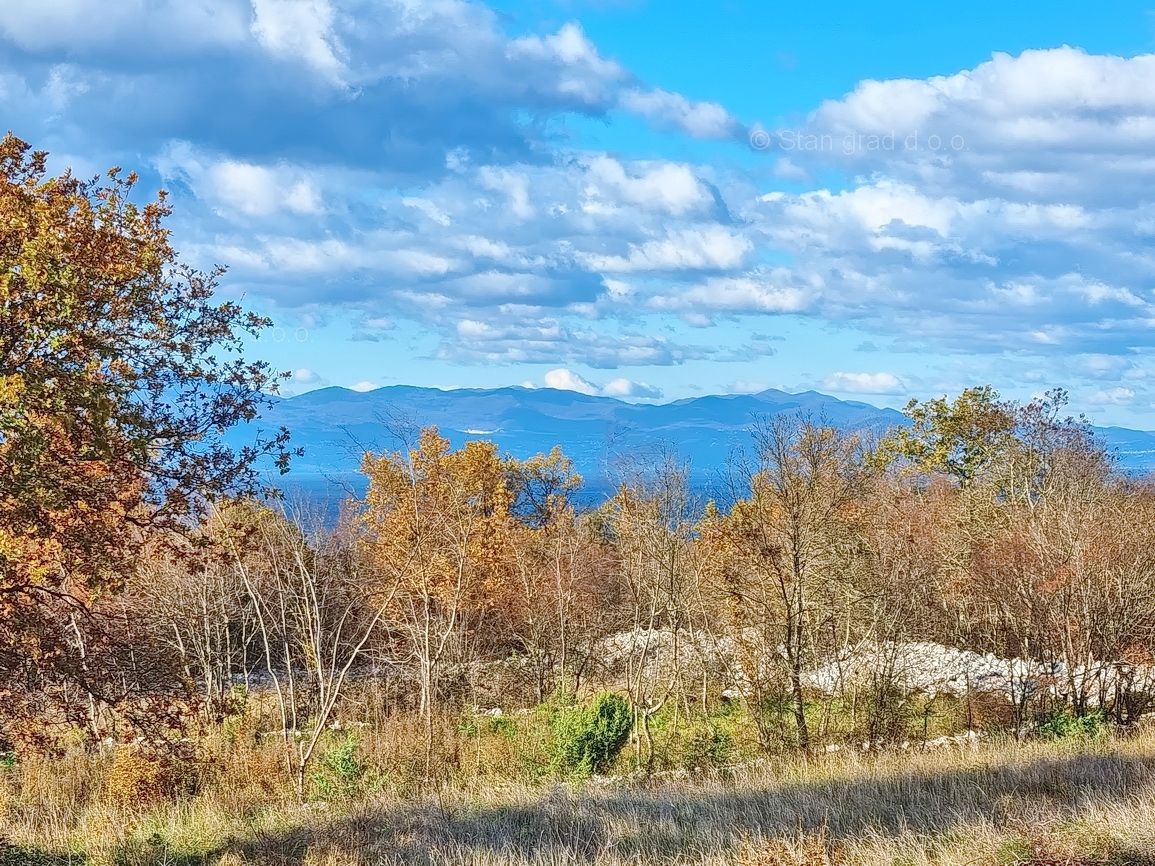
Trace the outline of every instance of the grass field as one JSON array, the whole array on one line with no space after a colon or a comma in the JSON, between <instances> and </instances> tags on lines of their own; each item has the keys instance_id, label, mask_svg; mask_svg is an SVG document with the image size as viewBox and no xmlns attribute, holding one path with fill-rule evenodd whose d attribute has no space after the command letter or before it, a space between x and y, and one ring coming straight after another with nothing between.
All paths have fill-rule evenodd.
<instances>
[{"instance_id":1,"label":"grass field","mask_svg":"<svg viewBox=\"0 0 1155 866\"><path fill-rule=\"evenodd\" d=\"M25 762L5 773L0 793L0 863L9 864L245 864L551 864L808 864L1155 864L1155 731L1120 738L1023 743L1004 741L925 752L902 751L873 755L839 752L809 761L785 758L723 772L635 781L611 778L573 784L474 780L444 784L402 797L388 780L351 795L301 801L278 776L274 750L261 746L233 752L229 763L190 797L148 799L139 783L127 795L116 788L127 771L112 758L75 753L62 759Z\"/></svg>"}]
</instances>

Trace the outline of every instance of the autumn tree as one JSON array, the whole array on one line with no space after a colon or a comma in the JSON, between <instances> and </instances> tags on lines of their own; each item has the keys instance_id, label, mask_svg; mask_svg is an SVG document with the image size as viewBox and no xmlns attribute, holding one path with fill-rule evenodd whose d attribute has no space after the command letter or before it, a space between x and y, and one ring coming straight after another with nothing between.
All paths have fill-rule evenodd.
<instances>
[{"instance_id":1,"label":"autumn tree","mask_svg":"<svg viewBox=\"0 0 1155 866\"><path fill-rule=\"evenodd\" d=\"M673 698L679 697L686 680L685 662L688 655L697 654L693 645L692 595L695 529L700 509L689 482L689 465L664 448L655 455L640 456L626 465L623 479L612 499L604 505L599 516L604 536L612 543L617 558L621 583L628 606L622 618L630 627L624 648L627 661L627 685L646 746L646 766L652 768L655 754L650 720ZM669 664L650 664L653 656L667 660Z\"/></svg>"},{"instance_id":2,"label":"autumn tree","mask_svg":"<svg viewBox=\"0 0 1155 866\"><path fill-rule=\"evenodd\" d=\"M214 295L220 271L200 272L180 262L164 222L170 211L164 196L138 204L135 175L112 169L103 180L48 175L45 155L10 134L0 142L0 690L48 669L80 671L83 654L71 623L84 621L95 597L118 587L132 570L141 545L156 531L184 530L221 493L259 493L258 460L268 455L284 470L289 458L284 430L235 451L223 438L230 427L256 418L276 380L268 365L243 359L243 342L269 326L270 322ZM100 689L95 676L85 686Z\"/></svg>"},{"instance_id":3,"label":"autumn tree","mask_svg":"<svg viewBox=\"0 0 1155 866\"><path fill-rule=\"evenodd\" d=\"M517 522L510 510L513 503L504 466L493 443L473 441L455 452L435 428L426 428L410 451L364 458L363 469L370 481L363 515L370 560L382 593L391 595L390 619L405 635L404 649L417 673L419 697L418 710L427 730L427 768L431 759L433 718L445 664L476 631L492 596L500 596L513 571L511 548Z\"/></svg>"},{"instance_id":4,"label":"autumn tree","mask_svg":"<svg viewBox=\"0 0 1155 866\"><path fill-rule=\"evenodd\" d=\"M505 461L507 479L512 495L512 510L519 522L511 549L517 579L507 585L504 597L496 600L504 614L503 625L517 650L524 654L532 670L537 701L542 703L565 678L571 684L579 679L583 662L590 656L591 623L599 619L598 602L603 601L609 562L602 549L590 535L586 524L577 513L571 497L580 489L582 479L558 446L547 455L538 455L522 460L510 458Z\"/></svg>"},{"instance_id":5,"label":"autumn tree","mask_svg":"<svg viewBox=\"0 0 1155 866\"><path fill-rule=\"evenodd\" d=\"M215 510L210 524L215 543L227 553L245 591L264 670L270 678L280 717L280 732L287 770L296 779L299 795L304 796L307 771L355 668L365 663L371 642L391 605L393 589L378 586L366 564L351 520L307 533L300 518L251 501L240 501Z\"/></svg>"},{"instance_id":6,"label":"autumn tree","mask_svg":"<svg viewBox=\"0 0 1155 866\"><path fill-rule=\"evenodd\" d=\"M840 636L838 614L854 601L856 590L851 580L860 551L861 499L867 476L858 439L804 418L777 417L760 423L754 431L760 466L750 480L750 496L735 503L728 514L708 513L702 529L703 543L709 547L716 588L730 615L732 634L740 646L752 638L760 648L779 648L770 673L780 673L790 714L793 718L797 745L806 752L812 743L802 674L819 659L823 635ZM760 713L773 698L776 685L761 673L767 656L747 647L747 680ZM772 733L763 729L764 740Z\"/></svg>"}]
</instances>

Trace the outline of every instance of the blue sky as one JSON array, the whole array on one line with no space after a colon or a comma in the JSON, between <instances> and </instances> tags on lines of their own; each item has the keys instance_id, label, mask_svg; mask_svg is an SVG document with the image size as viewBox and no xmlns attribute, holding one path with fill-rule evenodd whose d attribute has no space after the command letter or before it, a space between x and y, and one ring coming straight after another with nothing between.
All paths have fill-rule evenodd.
<instances>
[{"instance_id":1,"label":"blue sky","mask_svg":"<svg viewBox=\"0 0 1155 866\"><path fill-rule=\"evenodd\" d=\"M176 244L192 264L229 266L221 291L273 316L280 327L251 349L293 373L288 394L330 384L362 388L399 383L446 387L533 384L649 400L763 389L816 390L891 406L985 382L1019 399L1058 385L1099 423L1155 428L1155 17L1148 3L1061 3L791 3L665 0L494 0L10 0L0 6L0 109L10 129L85 175L117 163L141 171L146 186L172 192Z\"/></svg>"}]
</instances>

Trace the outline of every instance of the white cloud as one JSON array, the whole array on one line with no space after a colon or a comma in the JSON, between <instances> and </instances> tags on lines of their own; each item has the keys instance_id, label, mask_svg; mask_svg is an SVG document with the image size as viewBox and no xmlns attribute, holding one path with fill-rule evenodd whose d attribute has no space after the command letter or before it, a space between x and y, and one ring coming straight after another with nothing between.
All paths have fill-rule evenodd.
<instances>
[{"instance_id":1,"label":"white cloud","mask_svg":"<svg viewBox=\"0 0 1155 866\"><path fill-rule=\"evenodd\" d=\"M316 214L321 208L318 192L307 179L284 182L275 171L263 166L229 160L224 160L211 166L205 176L209 194L229 207L249 215L268 215L282 208L298 214Z\"/></svg>"},{"instance_id":2,"label":"white cloud","mask_svg":"<svg viewBox=\"0 0 1155 866\"><path fill-rule=\"evenodd\" d=\"M606 396L621 399L659 399L662 395L662 390L641 382L636 382L627 378L614 378L602 386L598 386L576 373L566 368L560 368L549 371L544 378L545 387L573 391L592 396Z\"/></svg>"},{"instance_id":3,"label":"white cloud","mask_svg":"<svg viewBox=\"0 0 1155 866\"><path fill-rule=\"evenodd\" d=\"M1102 389L1094 393L1087 398L1090 403L1094 405L1127 405L1133 402L1136 396L1136 392L1130 388L1120 386L1107 389Z\"/></svg>"},{"instance_id":4,"label":"white cloud","mask_svg":"<svg viewBox=\"0 0 1155 866\"><path fill-rule=\"evenodd\" d=\"M404 206L416 209L423 213L434 222L442 226L449 226L452 221L449 216L432 202L426 199L418 197L402 197L401 202Z\"/></svg>"},{"instance_id":5,"label":"white cloud","mask_svg":"<svg viewBox=\"0 0 1155 866\"><path fill-rule=\"evenodd\" d=\"M302 215L317 215L325 208L316 181L306 169L285 163L268 166L225 158L203 152L187 142L172 142L155 162L163 177L187 182L198 196L227 211L251 217L269 216L279 213Z\"/></svg>"},{"instance_id":6,"label":"white cloud","mask_svg":"<svg viewBox=\"0 0 1155 866\"><path fill-rule=\"evenodd\" d=\"M770 154L815 176L834 165L853 178L844 191L770 192L744 212L765 245L792 257L787 285L821 285L820 297L807 309L818 315L857 322L868 329L921 341L937 350L1119 353L1151 345L1155 257L1150 253L1155 174L1155 91L1145 84L1155 72L1155 54L1124 59L1066 48L1002 56L956 75L924 80L866 81L842 99L825 102L809 118L801 132L830 139L830 147ZM893 142L889 150L864 147L863 135L883 135Z\"/></svg>"},{"instance_id":7,"label":"white cloud","mask_svg":"<svg viewBox=\"0 0 1155 866\"><path fill-rule=\"evenodd\" d=\"M693 312L710 311L778 313L794 313L804 311L811 307L820 295L820 286L794 286L782 284L794 277L782 268L767 273L755 272L748 276L710 278L677 294L659 294L650 299L649 305L656 310L676 310Z\"/></svg>"},{"instance_id":8,"label":"white cloud","mask_svg":"<svg viewBox=\"0 0 1155 866\"><path fill-rule=\"evenodd\" d=\"M643 382L638 382L625 378L616 378L606 383L601 390L602 395L620 398L649 399L660 399L662 395L662 390Z\"/></svg>"},{"instance_id":9,"label":"white cloud","mask_svg":"<svg viewBox=\"0 0 1155 866\"><path fill-rule=\"evenodd\" d=\"M535 318L527 312L517 317L512 311L497 322L464 319L457 322L452 336L446 339L437 353L438 358L456 361L496 363L555 363L559 361L584 364L593 367L610 369L622 366L670 365L711 354L707 347L680 345L662 337L645 334L602 333L591 328L575 326L557 319Z\"/></svg>"},{"instance_id":10,"label":"white cloud","mask_svg":"<svg viewBox=\"0 0 1155 866\"><path fill-rule=\"evenodd\" d=\"M824 387L832 391L843 393L848 393L882 395L890 395L901 394L905 392L905 386L899 378L893 374L885 372L872 373L856 372L837 372L827 376L824 382Z\"/></svg>"},{"instance_id":11,"label":"white cloud","mask_svg":"<svg viewBox=\"0 0 1155 866\"><path fill-rule=\"evenodd\" d=\"M314 371L308 368L299 368L293 372L292 378L294 382L305 384L310 384L318 382L320 378Z\"/></svg>"},{"instance_id":12,"label":"white cloud","mask_svg":"<svg viewBox=\"0 0 1155 866\"><path fill-rule=\"evenodd\" d=\"M628 272L715 269L729 270L740 266L753 245L749 238L717 224L671 231L668 237L639 244L631 244L627 255L621 256L587 255L585 259L593 270L612 273Z\"/></svg>"},{"instance_id":13,"label":"white cloud","mask_svg":"<svg viewBox=\"0 0 1155 866\"><path fill-rule=\"evenodd\" d=\"M552 83L560 94L574 98L584 103L595 103L605 101L617 83L627 78L627 73L619 64L602 58L594 45L586 36L579 24L572 22L563 26L557 33L544 36L533 35L520 38L511 42L506 50L509 57L515 60L529 59L554 68L555 74L552 82L547 79L541 83Z\"/></svg>"},{"instance_id":14,"label":"white cloud","mask_svg":"<svg viewBox=\"0 0 1155 866\"><path fill-rule=\"evenodd\" d=\"M0 4L0 34L26 50L41 51L64 48L79 54L95 48L116 46L123 50L127 42L136 51L151 52L163 44L165 51L178 53L209 46L234 45L243 41L247 35L251 13L249 0L154 0L144 3L127 0L37 0L33 2L11 1Z\"/></svg>"},{"instance_id":15,"label":"white cloud","mask_svg":"<svg viewBox=\"0 0 1155 866\"><path fill-rule=\"evenodd\" d=\"M530 201L529 179L525 174L513 170L483 166L479 173L479 179L485 188L503 193L508 197L508 204L512 212L521 220L531 219L535 214L535 210Z\"/></svg>"},{"instance_id":16,"label":"white cloud","mask_svg":"<svg viewBox=\"0 0 1155 866\"><path fill-rule=\"evenodd\" d=\"M1104 57L1069 48L995 57L971 70L924 80L863 82L847 96L819 105L802 126L833 137L830 151L765 151L767 171L748 172L726 159L707 165L585 152L553 135L567 116L612 119L631 110L657 126L707 138L732 136L740 128L724 108L657 89L601 54L579 25L511 40L492 8L459 0L255 0L100 0L0 3L0 96L11 125L100 167L137 153L151 154L173 193L182 252L192 264L228 263L230 282L285 306L352 307L355 333L369 335L368 318L417 321L441 340L437 355L453 362L613 366L675 363L720 355L713 330L689 347L685 322L708 330L713 322L769 315L804 315L845 326L896 351L1020 353L1023 358L1144 357L1155 336L1155 57ZM1123 372L1103 364L1074 372L1107 393ZM128 63L147 42L165 53L165 64ZM891 150L865 147L858 135L897 135ZM886 381L837 380L842 387L888 388ZM834 167L845 188L821 188ZM904 136L916 133L919 148L903 150Z\"/></svg>"},{"instance_id":17,"label":"white cloud","mask_svg":"<svg viewBox=\"0 0 1155 866\"><path fill-rule=\"evenodd\" d=\"M350 389L357 392L369 392L377 389L382 386L378 384L370 381L361 381L349 386Z\"/></svg>"},{"instance_id":18,"label":"white cloud","mask_svg":"<svg viewBox=\"0 0 1155 866\"><path fill-rule=\"evenodd\" d=\"M341 82L346 73L345 66L337 56L342 51L333 30L335 12L328 0L252 0L254 15L252 30L259 44L274 55L289 61L303 61L320 73L336 82Z\"/></svg>"},{"instance_id":19,"label":"white cloud","mask_svg":"<svg viewBox=\"0 0 1155 866\"><path fill-rule=\"evenodd\" d=\"M546 373L544 378L545 386L553 389L574 391L588 395L595 395L599 393L599 389L581 376L565 368L551 370Z\"/></svg>"},{"instance_id":20,"label":"white cloud","mask_svg":"<svg viewBox=\"0 0 1155 866\"><path fill-rule=\"evenodd\" d=\"M971 70L924 80L865 81L844 98L823 103L809 118L807 131L831 135L835 144L824 156L862 166L872 166L891 174L904 171L920 178L928 190L964 179L971 189L1008 194L1033 194L1045 200L1102 198L1102 192L1136 198L1149 193L1155 181L1150 173L1151 148L1155 141L1155 92L1148 83L1155 78L1155 54L1126 58L1065 48L1024 51L1019 57L1000 53ZM893 147L871 150L861 146L843 147L845 136L893 134Z\"/></svg>"},{"instance_id":21,"label":"white cloud","mask_svg":"<svg viewBox=\"0 0 1155 866\"><path fill-rule=\"evenodd\" d=\"M682 131L696 138L709 139L722 139L736 137L741 131L741 125L722 105L712 102L694 102L680 94L658 89L651 90L629 89L622 93L620 103L625 109L646 117L661 127L671 127Z\"/></svg>"},{"instance_id":22,"label":"white cloud","mask_svg":"<svg viewBox=\"0 0 1155 866\"><path fill-rule=\"evenodd\" d=\"M640 164L638 174L629 173L620 161L605 155L599 155L588 161L588 185L585 190L586 196L607 198L612 202L622 202L639 205L651 210L662 211L677 216L706 207L713 202L711 194L688 165L675 163Z\"/></svg>"}]
</instances>

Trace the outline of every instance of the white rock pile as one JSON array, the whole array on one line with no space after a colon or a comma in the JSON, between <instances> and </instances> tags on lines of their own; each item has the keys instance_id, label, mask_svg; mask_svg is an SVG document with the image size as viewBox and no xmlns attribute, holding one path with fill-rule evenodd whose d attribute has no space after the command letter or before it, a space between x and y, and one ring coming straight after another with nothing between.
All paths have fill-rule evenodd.
<instances>
[{"instance_id":1,"label":"white rock pile","mask_svg":"<svg viewBox=\"0 0 1155 866\"><path fill-rule=\"evenodd\" d=\"M1005 658L930 642L864 642L803 675L804 686L830 695L886 682L908 693L961 696L980 693L1001 694L1013 701L1046 693L1060 698L1078 694L1087 699L1113 695L1118 691L1155 692L1155 666L1096 660L1072 667L1060 661L1045 662L1021 658ZM741 642L725 637L714 640L707 636L675 635L668 629L641 629L614 634L598 643L594 655L607 682L627 675L657 683L677 675L692 680L704 677L729 691L742 691L742 678L753 666L766 676L782 670L784 659L781 648L756 642L751 634L743 634ZM758 658L751 659L752 645Z\"/></svg>"}]
</instances>

